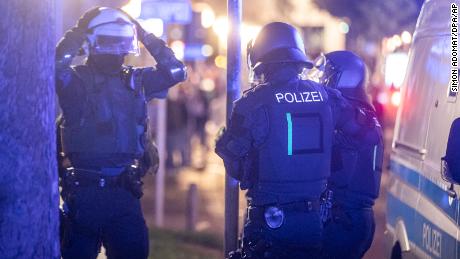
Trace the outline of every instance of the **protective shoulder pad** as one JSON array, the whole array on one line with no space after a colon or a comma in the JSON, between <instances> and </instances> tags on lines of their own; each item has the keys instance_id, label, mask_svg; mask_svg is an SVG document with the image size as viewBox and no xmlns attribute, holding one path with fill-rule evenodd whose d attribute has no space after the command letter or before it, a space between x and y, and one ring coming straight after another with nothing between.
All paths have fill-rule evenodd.
<instances>
[{"instance_id":1,"label":"protective shoulder pad","mask_svg":"<svg viewBox=\"0 0 460 259\"><path fill-rule=\"evenodd\" d=\"M234 110L241 111L242 113L246 113L250 111L254 110L260 107L265 99L263 96L269 88L268 89L269 84L268 83L266 84L260 84L245 91L244 92L242 97L234 102L235 108Z\"/></svg>"},{"instance_id":2,"label":"protective shoulder pad","mask_svg":"<svg viewBox=\"0 0 460 259\"><path fill-rule=\"evenodd\" d=\"M234 102L233 113L236 113L242 115L250 114L251 110L254 108L254 104L252 104L252 94L248 95L245 95L243 96L239 99Z\"/></svg>"},{"instance_id":3,"label":"protective shoulder pad","mask_svg":"<svg viewBox=\"0 0 460 259\"><path fill-rule=\"evenodd\" d=\"M260 96L256 93L252 93L244 96L235 102L232 116L233 120L231 124L233 131L238 132L242 135L248 134L252 136L255 146L259 146L263 144L268 134L269 128L269 122L267 113L266 108L262 101Z\"/></svg>"},{"instance_id":4,"label":"protective shoulder pad","mask_svg":"<svg viewBox=\"0 0 460 259\"><path fill-rule=\"evenodd\" d=\"M269 85L268 81L267 83L261 83L254 86L248 89L243 92L243 96L245 96L253 94L257 91L264 87L270 86Z\"/></svg>"}]
</instances>

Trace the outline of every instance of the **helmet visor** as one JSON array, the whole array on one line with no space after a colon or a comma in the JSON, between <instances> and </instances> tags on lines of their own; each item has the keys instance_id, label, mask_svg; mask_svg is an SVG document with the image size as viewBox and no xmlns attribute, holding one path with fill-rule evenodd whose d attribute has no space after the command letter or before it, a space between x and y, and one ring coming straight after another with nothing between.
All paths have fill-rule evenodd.
<instances>
[{"instance_id":1,"label":"helmet visor","mask_svg":"<svg viewBox=\"0 0 460 259\"><path fill-rule=\"evenodd\" d=\"M92 37L91 44L91 51L95 54L112 54L116 55L125 54L132 54L139 55L139 46L135 28L130 25L125 25L119 26L112 24L108 24L95 28L93 35L90 36Z\"/></svg>"},{"instance_id":2,"label":"helmet visor","mask_svg":"<svg viewBox=\"0 0 460 259\"><path fill-rule=\"evenodd\" d=\"M94 44L92 48L95 54L135 54L139 54L139 49L136 39L135 41L133 37L113 36L103 35L96 36Z\"/></svg>"},{"instance_id":3,"label":"helmet visor","mask_svg":"<svg viewBox=\"0 0 460 259\"><path fill-rule=\"evenodd\" d=\"M250 67L248 73L248 81L251 87L255 86L259 84L264 83L263 76L263 74L256 74L253 68Z\"/></svg>"},{"instance_id":4,"label":"helmet visor","mask_svg":"<svg viewBox=\"0 0 460 259\"><path fill-rule=\"evenodd\" d=\"M324 61L320 63L318 67L318 71L315 76L316 76L318 82L326 86L334 88L337 88L339 80L340 80L342 72L338 69L337 69L335 65L325 57L321 59Z\"/></svg>"},{"instance_id":5,"label":"helmet visor","mask_svg":"<svg viewBox=\"0 0 460 259\"><path fill-rule=\"evenodd\" d=\"M322 54L316 58L314 62L313 67L312 69L308 70L305 69L303 73L303 78L319 83L321 83L321 80L324 75L325 71L326 61L326 57Z\"/></svg>"}]
</instances>

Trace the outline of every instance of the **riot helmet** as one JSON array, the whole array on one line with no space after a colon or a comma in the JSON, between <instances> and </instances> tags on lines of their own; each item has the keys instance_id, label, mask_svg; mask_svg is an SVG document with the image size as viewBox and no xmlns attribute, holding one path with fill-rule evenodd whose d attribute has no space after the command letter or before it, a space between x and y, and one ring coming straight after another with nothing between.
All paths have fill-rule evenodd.
<instances>
[{"instance_id":1,"label":"riot helmet","mask_svg":"<svg viewBox=\"0 0 460 259\"><path fill-rule=\"evenodd\" d=\"M334 51L325 55L325 61L318 61L316 68L321 71L318 77L320 82L325 85L339 90L345 97L369 103L369 98L366 92L367 76L367 71L366 66L363 60L351 51Z\"/></svg>"},{"instance_id":2,"label":"riot helmet","mask_svg":"<svg viewBox=\"0 0 460 259\"><path fill-rule=\"evenodd\" d=\"M250 82L257 81L257 77L261 75L263 66L267 64L280 63L295 63L302 64L304 67L311 68L312 64L307 58L303 41L300 35L294 27L288 24L280 22L273 22L264 26L255 38L248 43L247 48L247 60L249 71L249 78Z\"/></svg>"},{"instance_id":3,"label":"riot helmet","mask_svg":"<svg viewBox=\"0 0 460 259\"><path fill-rule=\"evenodd\" d=\"M90 54L105 54L114 55L139 54L139 45L135 26L126 14L116 9L101 6L99 14L90 21L88 25L88 41Z\"/></svg>"}]
</instances>

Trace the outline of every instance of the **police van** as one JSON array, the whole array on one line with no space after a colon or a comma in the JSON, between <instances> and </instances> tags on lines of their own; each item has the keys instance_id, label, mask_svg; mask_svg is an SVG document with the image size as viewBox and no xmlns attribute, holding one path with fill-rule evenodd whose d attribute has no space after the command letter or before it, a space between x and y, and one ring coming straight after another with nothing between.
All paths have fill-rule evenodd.
<instances>
[{"instance_id":1,"label":"police van","mask_svg":"<svg viewBox=\"0 0 460 259\"><path fill-rule=\"evenodd\" d=\"M402 89L402 98L396 122L389 167L390 171L387 190L386 227L385 236L386 258L460 258L459 198L460 192L460 103L451 78L458 78L458 69L452 70L451 62L454 44L452 30L452 18L459 14L454 5L459 5L459 0L427 0L424 5L418 20L410 53L406 76Z\"/></svg>"}]
</instances>

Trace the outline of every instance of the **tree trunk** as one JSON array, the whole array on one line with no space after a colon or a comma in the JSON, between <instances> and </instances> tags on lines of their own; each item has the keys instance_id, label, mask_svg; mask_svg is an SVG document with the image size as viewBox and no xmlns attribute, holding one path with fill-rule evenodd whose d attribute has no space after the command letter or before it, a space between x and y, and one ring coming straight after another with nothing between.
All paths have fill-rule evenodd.
<instances>
[{"instance_id":1,"label":"tree trunk","mask_svg":"<svg viewBox=\"0 0 460 259\"><path fill-rule=\"evenodd\" d=\"M59 258L58 223L59 218L58 209L59 201L56 162L55 114L54 47L55 38L54 23L54 0L1 0L0 5L0 258Z\"/></svg>"}]
</instances>

